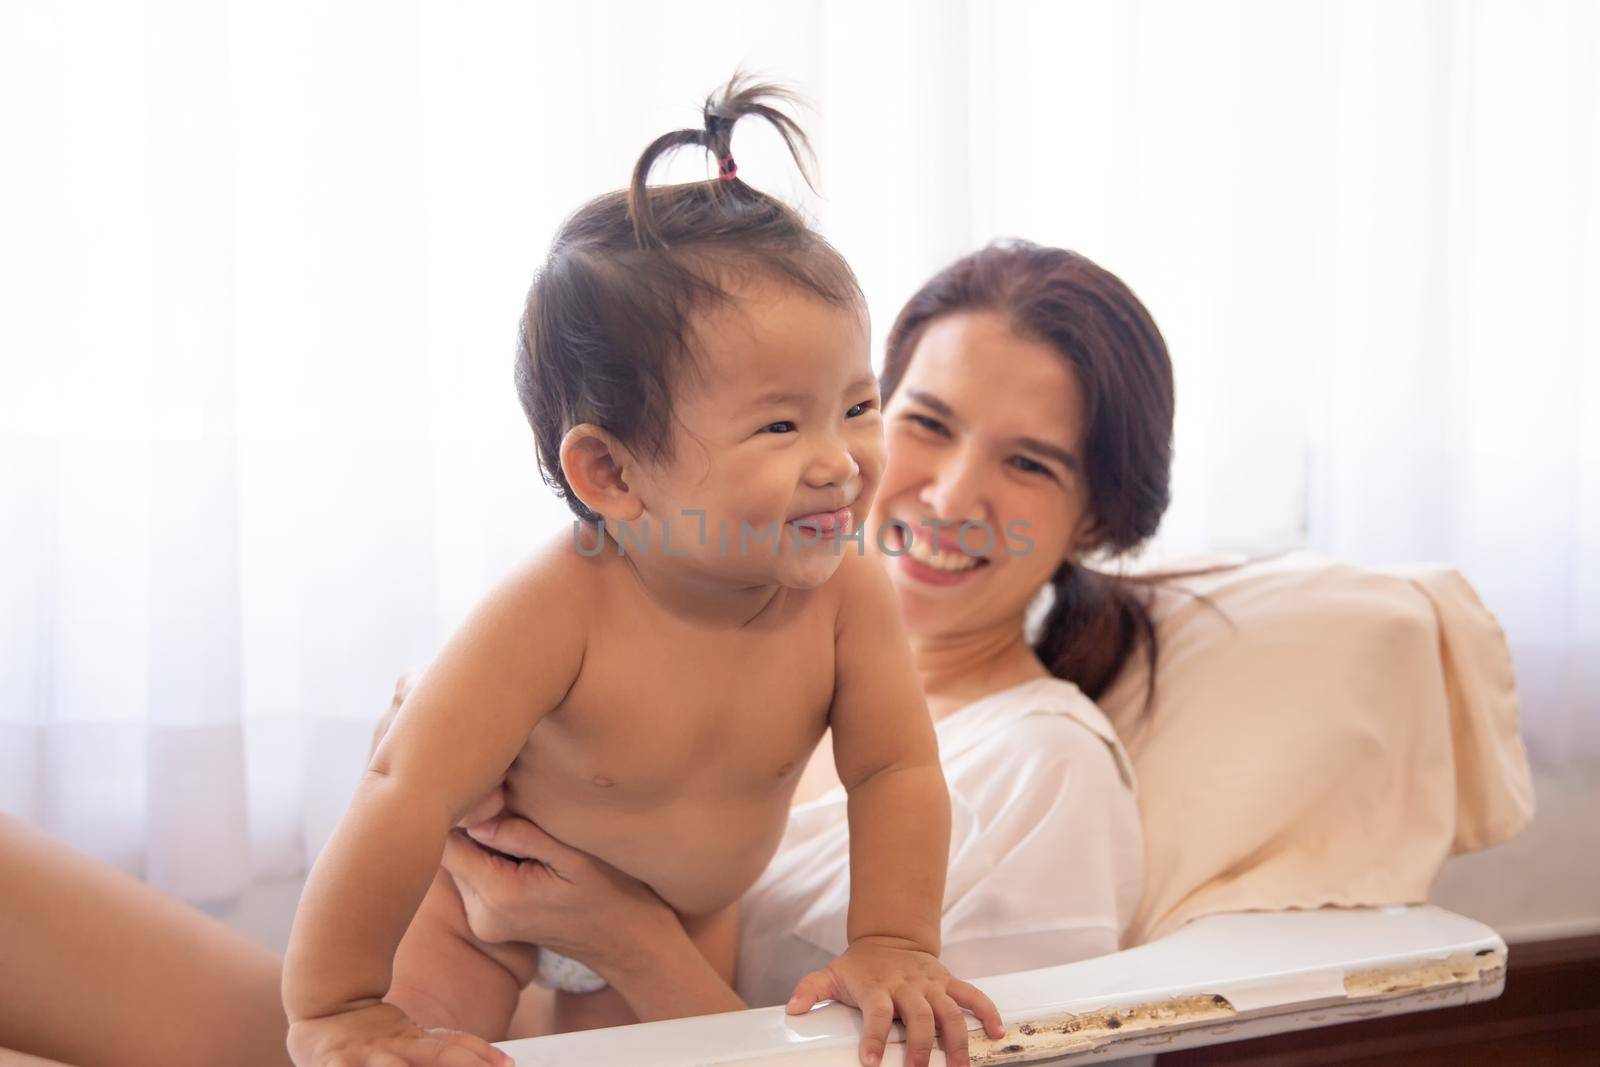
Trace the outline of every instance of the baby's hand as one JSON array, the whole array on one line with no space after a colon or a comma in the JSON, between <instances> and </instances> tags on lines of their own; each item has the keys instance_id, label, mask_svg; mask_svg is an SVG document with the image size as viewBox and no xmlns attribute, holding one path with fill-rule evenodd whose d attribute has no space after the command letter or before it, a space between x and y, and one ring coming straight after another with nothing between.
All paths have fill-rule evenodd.
<instances>
[{"instance_id":1,"label":"baby's hand","mask_svg":"<svg viewBox=\"0 0 1600 1067\"><path fill-rule=\"evenodd\" d=\"M968 1007L983 1024L990 1037L999 1038L1006 1032L995 1006L988 997L971 984L953 977L934 956L898 938L865 937L854 940L846 951L825 968L801 978L786 1008L790 1014L803 1013L820 1000L835 1000L858 1007L864 1013L860 1055L863 1066L874 1067L881 1062L893 1018L898 1015L906 1030L906 1064L926 1067L931 1056L936 1023L941 1037L940 1043L950 1067L969 1067L966 1019L961 1009Z\"/></svg>"},{"instance_id":2,"label":"baby's hand","mask_svg":"<svg viewBox=\"0 0 1600 1067\"><path fill-rule=\"evenodd\" d=\"M289 1026L288 1051L297 1067L515 1067L513 1058L474 1035L452 1029L422 1029L396 1006L383 1002L331 1016L299 1021Z\"/></svg>"}]
</instances>

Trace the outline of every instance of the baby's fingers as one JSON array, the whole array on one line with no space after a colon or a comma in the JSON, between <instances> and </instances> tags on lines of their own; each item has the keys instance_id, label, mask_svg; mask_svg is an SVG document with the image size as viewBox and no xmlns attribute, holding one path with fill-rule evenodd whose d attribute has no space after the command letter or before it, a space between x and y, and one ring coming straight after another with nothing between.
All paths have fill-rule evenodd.
<instances>
[{"instance_id":1,"label":"baby's fingers","mask_svg":"<svg viewBox=\"0 0 1600 1067\"><path fill-rule=\"evenodd\" d=\"M836 983L831 973L826 970L810 972L798 982L786 1007L787 1014L800 1014L809 1010L812 1006L821 1001L839 998Z\"/></svg>"},{"instance_id":2,"label":"baby's fingers","mask_svg":"<svg viewBox=\"0 0 1600 1067\"><path fill-rule=\"evenodd\" d=\"M887 993L877 992L868 995L860 1006L863 1013L863 1029L859 1050L862 1067L876 1067L882 1060L894 1014L894 1005Z\"/></svg>"},{"instance_id":3,"label":"baby's fingers","mask_svg":"<svg viewBox=\"0 0 1600 1067\"><path fill-rule=\"evenodd\" d=\"M965 1014L952 998L943 994L933 994L930 1000L940 1031L940 1043L946 1055L947 1067L969 1067L970 1062Z\"/></svg>"},{"instance_id":4,"label":"baby's fingers","mask_svg":"<svg viewBox=\"0 0 1600 1067\"><path fill-rule=\"evenodd\" d=\"M985 1031L989 1037L996 1039L1004 1036L1006 1029L997 1008L989 997L970 983L958 979L950 981L947 987L947 993L957 1004L971 1011L984 1025Z\"/></svg>"},{"instance_id":5,"label":"baby's fingers","mask_svg":"<svg viewBox=\"0 0 1600 1067\"><path fill-rule=\"evenodd\" d=\"M894 1006L905 1028L905 1063L910 1067L927 1067L934 1044L935 1016L926 996L919 993L908 993L894 999Z\"/></svg>"}]
</instances>

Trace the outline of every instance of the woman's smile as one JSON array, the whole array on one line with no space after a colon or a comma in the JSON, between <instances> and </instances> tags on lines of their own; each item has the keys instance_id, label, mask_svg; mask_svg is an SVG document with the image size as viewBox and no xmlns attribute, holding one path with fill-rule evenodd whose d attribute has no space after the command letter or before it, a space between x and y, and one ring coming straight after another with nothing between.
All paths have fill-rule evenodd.
<instances>
[{"instance_id":1,"label":"woman's smile","mask_svg":"<svg viewBox=\"0 0 1600 1067\"><path fill-rule=\"evenodd\" d=\"M989 565L990 561L987 557L970 553L967 549L941 538L936 541L929 537L908 537L904 525L895 524L888 528L883 537L886 548L896 553L894 565L901 573L923 584L935 586L951 586L968 582Z\"/></svg>"}]
</instances>

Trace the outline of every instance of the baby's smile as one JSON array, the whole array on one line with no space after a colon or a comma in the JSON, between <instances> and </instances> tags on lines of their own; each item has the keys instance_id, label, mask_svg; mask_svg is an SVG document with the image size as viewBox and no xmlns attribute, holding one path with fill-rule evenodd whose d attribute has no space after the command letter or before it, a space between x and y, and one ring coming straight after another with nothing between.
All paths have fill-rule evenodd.
<instances>
[{"instance_id":1,"label":"baby's smile","mask_svg":"<svg viewBox=\"0 0 1600 1067\"><path fill-rule=\"evenodd\" d=\"M787 520L789 525L805 539L820 541L829 540L850 533L852 514L847 505L833 510L826 510L808 513Z\"/></svg>"}]
</instances>

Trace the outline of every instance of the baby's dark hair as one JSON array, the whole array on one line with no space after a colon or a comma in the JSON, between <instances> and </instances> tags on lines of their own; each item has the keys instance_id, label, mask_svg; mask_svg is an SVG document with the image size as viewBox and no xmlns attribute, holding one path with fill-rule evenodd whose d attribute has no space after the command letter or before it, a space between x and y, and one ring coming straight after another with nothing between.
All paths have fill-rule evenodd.
<instances>
[{"instance_id":1,"label":"baby's dark hair","mask_svg":"<svg viewBox=\"0 0 1600 1067\"><path fill-rule=\"evenodd\" d=\"M696 368L689 344L692 314L730 301L733 283L758 276L791 284L834 305L865 308L859 284L844 258L792 208L739 179L729 147L735 123L748 114L775 126L807 181L811 145L798 124L772 104L796 99L786 90L737 75L705 101L703 129L670 132L654 140L638 159L629 188L601 195L581 207L563 223L527 295L516 358L515 382L521 404L533 430L541 474L580 519L593 525L600 517L576 497L562 469L559 452L564 434L581 423L597 425L652 462L671 459L672 388ZM719 162L719 178L658 188L647 185L652 167L671 150L687 146L702 146Z\"/></svg>"}]
</instances>

